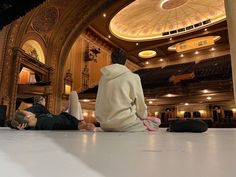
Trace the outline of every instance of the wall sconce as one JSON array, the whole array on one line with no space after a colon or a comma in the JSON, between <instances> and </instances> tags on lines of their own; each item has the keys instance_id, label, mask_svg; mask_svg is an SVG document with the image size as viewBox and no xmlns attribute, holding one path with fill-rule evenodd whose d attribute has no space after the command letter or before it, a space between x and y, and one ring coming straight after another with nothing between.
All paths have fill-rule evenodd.
<instances>
[{"instance_id":1,"label":"wall sconce","mask_svg":"<svg viewBox=\"0 0 236 177\"><path fill-rule=\"evenodd\" d=\"M71 74L70 70L69 68L65 76L64 81L64 94L69 95L71 93L72 89L73 80L72 79L72 72Z\"/></svg>"},{"instance_id":2,"label":"wall sconce","mask_svg":"<svg viewBox=\"0 0 236 177\"><path fill-rule=\"evenodd\" d=\"M97 62L97 55L101 53L100 50L101 49L93 45L89 44L88 45L87 50L85 52L85 61L92 61Z\"/></svg>"}]
</instances>

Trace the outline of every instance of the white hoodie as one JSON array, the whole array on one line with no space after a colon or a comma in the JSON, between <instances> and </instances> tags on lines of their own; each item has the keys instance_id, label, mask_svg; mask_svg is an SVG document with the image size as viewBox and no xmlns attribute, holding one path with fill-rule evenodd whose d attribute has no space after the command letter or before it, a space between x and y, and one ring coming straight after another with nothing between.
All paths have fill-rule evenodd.
<instances>
[{"instance_id":1,"label":"white hoodie","mask_svg":"<svg viewBox=\"0 0 236 177\"><path fill-rule=\"evenodd\" d=\"M118 64L113 64L105 67L101 69L102 75L101 79L99 83L98 91L96 100L95 111L95 115L97 120L100 124L102 129L106 131L145 131L146 129L140 119L147 119L147 108L145 102L142 88L140 78L137 74L132 73L126 66Z\"/></svg>"}]
</instances>

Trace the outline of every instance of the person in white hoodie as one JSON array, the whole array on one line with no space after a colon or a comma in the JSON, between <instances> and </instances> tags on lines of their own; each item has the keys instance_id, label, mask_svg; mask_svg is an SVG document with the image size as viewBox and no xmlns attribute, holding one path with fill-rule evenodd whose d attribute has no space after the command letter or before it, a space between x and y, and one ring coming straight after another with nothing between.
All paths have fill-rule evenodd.
<instances>
[{"instance_id":1,"label":"person in white hoodie","mask_svg":"<svg viewBox=\"0 0 236 177\"><path fill-rule=\"evenodd\" d=\"M99 83L97 96L96 98L95 113L96 119L100 124L101 128L105 131L129 131L133 132L140 131L146 131L148 127L144 125L149 125L149 122L147 122L147 107L144 100L144 96L139 75L133 73L124 65L126 61L127 57L127 53L122 49L118 48L113 51L111 56L112 64L104 67L101 70L102 75ZM159 119L156 124L150 123L156 128L160 125Z\"/></svg>"}]
</instances>

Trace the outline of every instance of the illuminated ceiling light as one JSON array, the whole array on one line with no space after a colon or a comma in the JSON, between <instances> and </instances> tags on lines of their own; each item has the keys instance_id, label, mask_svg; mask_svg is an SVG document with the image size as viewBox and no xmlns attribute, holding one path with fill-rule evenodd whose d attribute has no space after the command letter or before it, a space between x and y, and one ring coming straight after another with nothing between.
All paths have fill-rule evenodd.
<instances>
[{"instance_id":1,"label":"illuminated ceiling light","mask_svg":"<svg viewBox=\"0 0 236 177\"><path fill-rule=\"evenodd\" d=\"M210 100L213 98L211 97L210 96L205 99Z\"/></svg>"},{"instance_id":2,"label":"illuminated ceiling light","mask_svg":"<svg viewBox=\"0 0 236 177\"><path fill-rule=\"evenodd\" d=\"M106 13L103 13L103 17L106 17Z\"/></svg>"},{"instance_id":3,"label":"illuminated ceiling light","mask_svg":"<svg viewBox=\"0 0 236 177\"><path fill-rule=\"evenodd\" d=\"M202 115L204 112L204 110L199 110L199 111Z\"/></svg>"},{"instance_id":4,"label":"illuminated ceiling light","mask_svg":"<svg viewBox=\"0 0 236 177\"><path fill-rule=\"evenodd\" d=\"M84 99L81 101L86 102L90 102L90 100L88 99Z\"/></svg>"},{"instance_id":5,"label":"illuminated ceiling light","mask_svg":"<svg viewBox=\"0 0 236 177\"><path fill-rule=\"evenodd\" d=\"M140 45L138 44L140 43L136 43L136 46Z\"/></svg>"},{"instance_id":6,"label":"illuminated ceiling light","mask_svg":"<svg viewBox=\"0 0 236 177\"><path fill-rule=\"evenodd\" d=\"M173 97L177 97L179 95L173 94L169 94L171 93L165 95L162 97L170 97L168 98Z\"/></svg>"},{"instance_id":7,"label":"illuminated ceiling light","mask_svg":"<svg viewBox=\"0 0 236 177\"><path fill-rule=\"evenodd\" d=\"M195 51L194 55L195 53L196 55L199 54L199 51Z\"/></svg>"},{"instance_id":8,"label":"illuminated ceiling light","mask_svg":"<svg viewBox=\"0 0 236 177\"><path fill-rule=\"evenodd\" d=\"M108 35L109 40L111 37L111 35Z\"/></svg>"},{"instance_id":9,"label":"illuminated ceiling light","mask_svg":"<svg viewBox=\"0 0 236 177\"><path fill-rule=\"evenodd\" d=\"M145 64L148 65L149 63L150 62L146 61Z\"/></svg>"},{"instance_id":10,"label":"illuminated ceiling light","mask_svg":"<svg viewBox=\"0 0 236 177\"><path fill-rule=\"evenodd\" d=\"M163 62L164 61L162 57L161 59L158 60L161 62Z\"/></svg>"},{"instance_id":11,"label":"illuminated ceiling light","mask_svg":"<svg viewBox=\"0 0 236 177\"><path fill-rule=\"evenodd\" d=\"M209 29L205 28L204 31L207 31Z\"/></svg>"},{"instance_id":12,"label":"illuminated ceiling light","mask_svg":"<svg viewBox=\"0 0 236 177\"><path fill-rule=\"evenodd\" d=\"M198 2L202 5L197 5L193 7L187 3L195 0L160 0L155 3L152 1L138 0L134 1L127 6L118 12L111 20L109 24L109 28L114 36L120 39L128 41L154 41L158 39L165 39L169 40L170 36L169 35L182 33L189 33L197 30L202 28L201 31L204 32L204 29L211 25L217 23L226 19L224 7L224 0L205 0L207 3ZM185 10L190 18L195 20L182 20L187 18L185 13L183 13L183 9ZM214 12L211 10L204 10L213 7L218 10ZM143 6L148 13L143 16ZM163 15L156 15L158 11ZM150 19L151 19L157 19L149 23ZM177 15L173 15L173 11ZM155 5L155 11L153 9ZM164 25L166 27L161 27ZM186 29L187 27L192 27Z\"/></svg>"},{"instance_id":13,"label":"illuminated ceiling light","mask_svg":"<svg viewBox=\"0 0 236 177\"><path fill-rule=\"evenodd\" d=\"M168 39L171 41L172 39L173 38Z\"/></svg>"},{"instance_id":14,"label":"illuminated ceiling light","mask_svg":"<svg viewBox=\"0 0 236 177\"><path fill-rule=\"evenodd\" d=\"M213 47L209 50L213 51L217 50Z\"/></svg>"},{"instance_id":15,"label":"illuminated ceiling light","mask_svg":"<svg viewBox=\"0 0 236 177\"><path fill-rule=\"evenodd\" d=\"M187 51L197 50L199 49L213 46L217 41L221 39L221 37L219 36L203 36L205 37L200 37L187 40L177 43L168 47L168 51L176 51L178 53L183 53ZM201 45L195 45L198 44L201 43Z\"/></svg>"},{"instance_id":16,"label":"illuminated ceiling light","mask_svg":"<svg viewBox=\"0 0 236 177\"><path fill-rule=\"evenodd\" d=\"M185 4L188 0L177 0L179 1L173 0L162 0L161 4L160 5L161 8L165 10L168 10L175 9Z\"/></svg>"},{"instance_id":17,"label":"illuminated ceiling light","mask_svg":"<svg viewBox=\"0 0 236 177\"><path fill-rule=\"evenodd\" d=\"M147 50L139 52L138 56L141 58L150 58L155 57L157 53L155 52L157 51L151 50Z\"/></svg>"},{"instance_id":18,"label":"illuminated ceiling light","mask_svg":"<svg viewBox=\"0 0 236 177\"><path fill-rule=\"evenodd\" d=\"M188 103L183 104L186 106L187 106L190 104Z\"/></svg>"},{"instance_id":19,"label":"illuminated ceiling light","mask_svg":"<svg viewBox=\"0 0 236 177\"><path fill-rule=\"evenodd\" d=\"M184 54L181 54L180 57L184 57Z\"/></svg>"},{"instance_id":20,"label":"illuminated ceiling light","mask_svg":"<svg viewBox=\"0 0 236 177\"><path fill-rule=\"evenodd\" d=\"M152 104L154 102L150 101L149 100L149 104Z\"/></svg>"},{"instance_id":21,"label":"illuminated ceiling light","mask_svg":"<svg viewBox=\"0 0 236 177\"><path fill-rule=\"evenodd\" d=\"M88 115L88 112L84 112L83 115L85 117L89 116Z\"/></svg>"},{"instance_id":22,"label":"illuminated ceiling light","mask_svg":"<svg viewBox=\"0 0 236 177\"><path fill-rule=\"evenodd\" d=\"M163 4L164 4L170 0L163 0L160 5L161 8L163 8Z\"/></svg>"},{"instance_id":23,"label":"illuminated ceiling light","mask_svg":"<svg viewBox=\"0 0 236 177\"><path fill-rule=\"evenodd\" d=\"M203 93L209 93L209 90L205 89L204 88Z\"/></svg>"}]
</instances>

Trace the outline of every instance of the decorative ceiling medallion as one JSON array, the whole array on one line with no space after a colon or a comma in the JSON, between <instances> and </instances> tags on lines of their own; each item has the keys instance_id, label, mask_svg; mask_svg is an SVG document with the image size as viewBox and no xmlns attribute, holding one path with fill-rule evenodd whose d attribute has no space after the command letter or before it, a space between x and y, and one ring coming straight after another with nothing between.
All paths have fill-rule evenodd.
<instances>
[{"instance_id":1,"label":"decorative ceiling medallion","mask_svg":"<svg viewBox=\"0 0 236 177\"><path fill-rule=\"evenodd\" d=\"M165 38L169 38L175 36L185 34L194 31L199 30L220 22L226 19L224 3L224 0L148 0L136 0L124 8L115 15L110 22L109 27L110 30L113 35L122 40L135 42L142 41L150 41Z\"/></svg>"},{"instance_id":2,"label":"decorative ceiling medallion","mask_svg":"<svg viewBox=\"0 0 236 177\"><path fill-rule=\"evenodd\" d=\"M146 51L139 52L138 56L141 58L150 58L155 57L157 53L155 52L157 51L151 50L144 50Z\"/></svg>"},{"instance_id":3,"label":"decorative ceiling medallion","mask_svg":"<svg viewBox=\"0 0 236 177\"><path fill-rule=\"evenodd\" d=\"M161 7L166 10L169 10L177 8L181 6L187 2L189 0L163 0L161 3Z\"/></svg>"},{"instance_id":4,"label":"decorative ceiling medallion","mask_svg":"<svg viewBox=\"0 0 236 177\"><path fill-rule=\"evenodd\" d=\"M44 9L40 9L42 10L38 12L32 22L32 25L35 30L39 32L49 32L54 26L58 20L59 14L58 10L54 7L48 7Z\"/></svg>"},{"instance_id":5,"label":"decorative ceiling medallion","mask_svg":"<svg viewBox=\"0 0 236 177\"><path fill-rule=\"evenodd\" d=\"M188 40L178 43L169 47L168 48L169 51L184 52L196 49L199 49L207 47L214 45L216 41L217 41L222 37L218 36L204 36L206 37L201 37Z\"/></svg>"}]
</instances>

